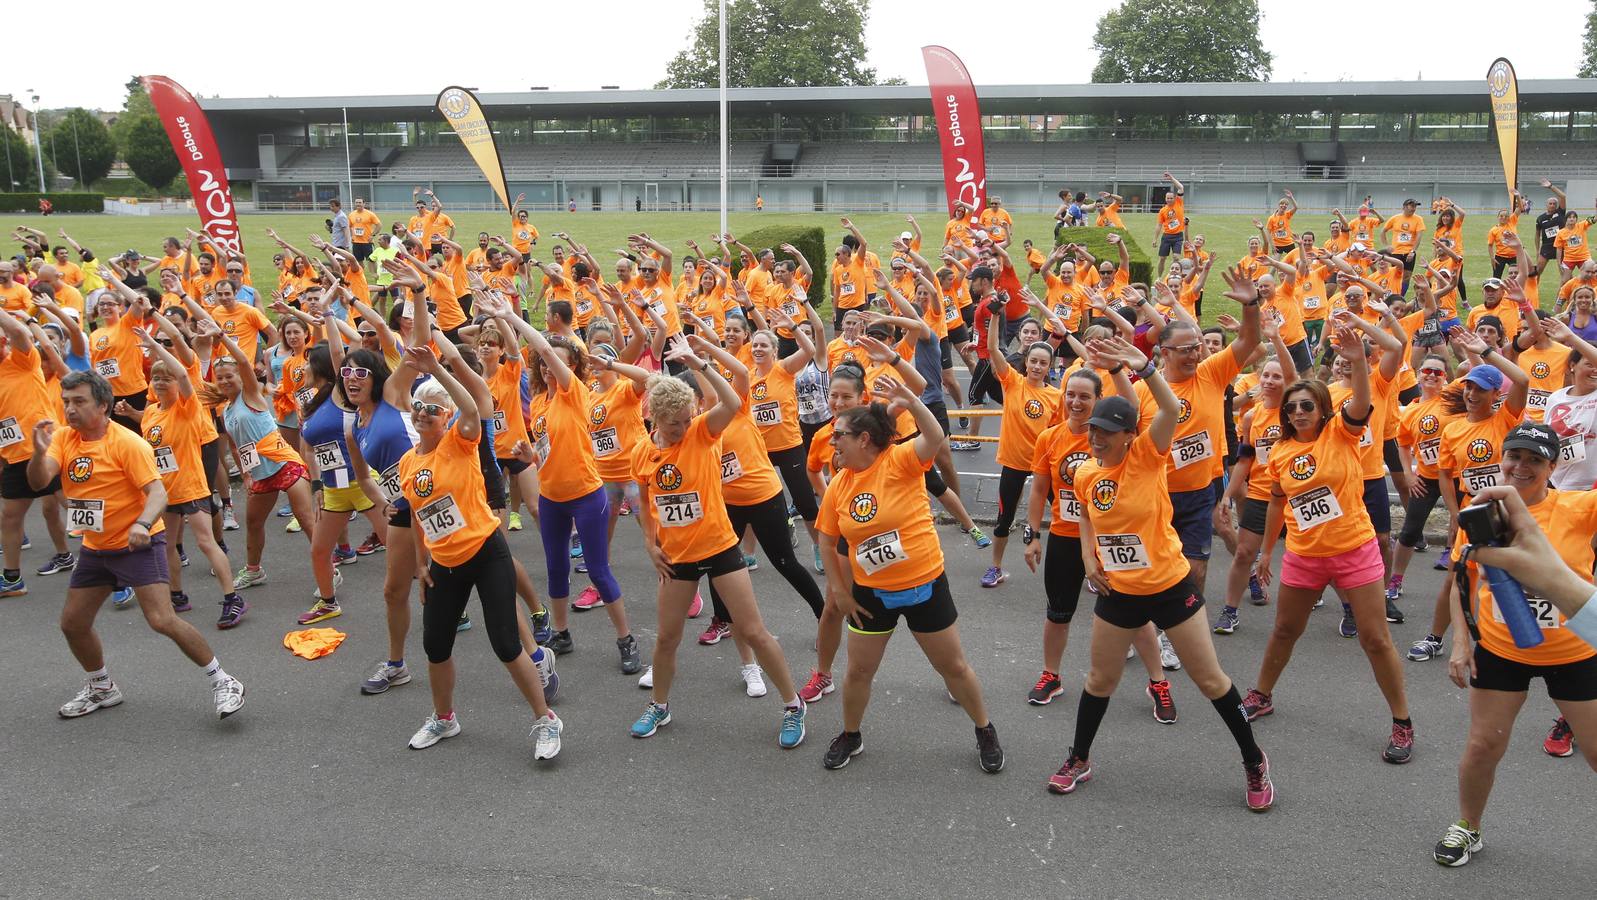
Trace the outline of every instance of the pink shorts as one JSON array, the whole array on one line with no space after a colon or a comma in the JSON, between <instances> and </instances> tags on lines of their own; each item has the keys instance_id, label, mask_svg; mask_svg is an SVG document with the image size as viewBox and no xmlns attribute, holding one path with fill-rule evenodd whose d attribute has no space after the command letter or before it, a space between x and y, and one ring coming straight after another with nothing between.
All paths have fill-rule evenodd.
<instances>
[{"instance_id":1,"label":"pink shorts","mask_svg":"<svg viewBox=\"0 0 1597 900\"><path fill-rule=\"evenodd\" d=\"M1287 550L1284 555L1280 579L1283 585L1306 590L1319 591L1330 585L1344 591L1381 581L1384 574L1384 566L1377 539L1373 538L1355 549L1329 557L1304 557Z\"/></svg>"}]
</instances>

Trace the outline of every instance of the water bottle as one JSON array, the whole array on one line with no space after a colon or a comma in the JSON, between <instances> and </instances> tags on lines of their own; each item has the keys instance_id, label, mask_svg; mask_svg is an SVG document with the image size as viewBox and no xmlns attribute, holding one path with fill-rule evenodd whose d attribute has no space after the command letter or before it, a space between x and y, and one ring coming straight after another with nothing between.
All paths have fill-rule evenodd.
<instances>
[{"instance_id":1,"label":"water bottle","mask_svg":"<svg viewBox=\"0 0 1597 900\"><path fill-rule=\"evenodd\" d=\"M1534 648L1543 642L1544 636L1534 614L1531 610L1519 583L1505 571L1492 566L1482 565L1493 599L1517 647L1523 649Z\"/></svg>"}]
</instances>

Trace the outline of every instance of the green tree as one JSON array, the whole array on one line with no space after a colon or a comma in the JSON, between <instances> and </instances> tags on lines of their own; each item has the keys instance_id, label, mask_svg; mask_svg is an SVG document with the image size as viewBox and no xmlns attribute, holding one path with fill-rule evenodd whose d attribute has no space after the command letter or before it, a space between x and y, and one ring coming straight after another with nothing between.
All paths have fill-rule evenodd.
<instances>
[{"instance_id":1,"label":"green tree","mask_svg":"<svg viewBox=\"0 0 1597 900\"><path fill-rule=\"evenodd\" d=\"M1577 75L1582 78L1597 78L1597 0L1593 0L1593 10L1587 14L1581 53L1581 62Z\"/></svg>"},{"instance_id":2,"label":"green tree","mask_svg":"<svg viewBox=\"0 0 1597 900\"><path fill-rule=\"evenodd\" d=\"M1272 67L1272 55L1264 47L1259 35L1260 10L1257 0L1125 0L1120 7L1101 16L1092 42L1100 57L1091 77L1094 83L1157 83L1249 81L1267 81Z\"/></svg>"},{"instance_id":3,"label":"green tree","mask_svg":"<svg viewBox=\"0 0 1597 900\"><path fill-rule=\"evenodd\" d=\"M109 130L96 114L80 107L68 110L64 115L52 117L49 129L42 135L45 147L54 147L54 156L51 160L56 170L77 180L76 189L85 190L108 175L116 158L117 152Z\"/></svg>"},{"instance_id":4,"label":"green tree","mask_svg":"<svg viewBox=\"0 0 1597 900\"><path fill-rule=\"evenodd\" d=\"M728 87L844 86L877 84L876 69L863 65L867 54L863 37L869 14L869 0L728 0ZM705 15L693 26L690 48L679 52L668 66L665 78L655 88L712 88L719 85L718 0L705 0Z\"/></svg>"},{"instance_id":5,"label":"green tree","mask_svg":"<svg viewBox=\"0 0 1597 900\"><path fill-rule=\"evenodd\" d=\"M4 170L0 170L0 179L4 179L4 184L0 186L0 191L34 192L39 190L36 162L32 145L17 132L7 127L0 126L0 138L4 143L3 152L0 152L0 162L8 167Z\"/></svg>"},{"instance_id":6,"label":"green tree","mask_svg":"<svg viewBox=\"0 0 1597 900\"><path fill-rule=\"evenodd\" d=\"M181 171L181 165L171 147L169 139L139 78L135 75L125 85L128 92L123 111L111 130L122 157L136 178L158 191L168 187Z\"/></svg>"}]
</instances>

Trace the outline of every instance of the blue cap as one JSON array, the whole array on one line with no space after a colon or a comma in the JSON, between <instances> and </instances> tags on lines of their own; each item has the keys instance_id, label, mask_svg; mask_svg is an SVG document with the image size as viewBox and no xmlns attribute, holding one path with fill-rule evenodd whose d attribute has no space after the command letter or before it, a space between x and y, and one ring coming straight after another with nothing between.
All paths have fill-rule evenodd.
<instances>
[{"instance_id":1,"label":"blue cap","mask_svg":"<svg viewBox=\"0 0 1597 900\"><path fill-rule=\"evenodd\" d=\"M1484 364L1473 368L1463 377L1481 389L1492 391L1500 390L1505 380L1502 372L1494 366L1489 364Z\"/></svg>"}]
</instances>

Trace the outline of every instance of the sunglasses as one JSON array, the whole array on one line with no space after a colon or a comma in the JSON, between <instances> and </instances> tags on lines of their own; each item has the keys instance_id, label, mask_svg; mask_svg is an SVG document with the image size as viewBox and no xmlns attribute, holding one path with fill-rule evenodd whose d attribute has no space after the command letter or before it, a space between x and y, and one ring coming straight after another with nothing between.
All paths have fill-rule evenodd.
<instances>
[{"instance_id":1,"label":"sunglasses","mask_svg":"<svg viewBox=\"0 0 1597 900\"><path fill-rule=\"evenodd\" d=\"M1311 400L1298 400L1282 403L1282 409L1288 414L1302 412L1306 413L1313 412L1317 409L1317 405L1315 401Z\"/></svg>"},{"instance_id":2,"label":"sunglasses","mask_svg":"<svg viewBox=\"0 0 1597 900\"><path fill-rule=\"evenodd\" d=\"M374 338L378 335L376 331L368 330L361 330L357 332L359 336L364 339Z\"/></svg>"},{"instance_id":3,"label":"sunglasses","mask_svg":"<svg viewBox=\"0 0 1597 900\"><path fill-rule=\"evenodd\" d=\"M437 404L429 403L424 403L420 401L412 401L411 407L414 415L441 416L446 410L446 408Z\"/></svg>"},{"instance_id":4,"label":"sunglasses","mask_svg":"<svg viewBox=\"0 0 1597 900\"><path fill-rule=\"evenodd\" d=\"M659 272L658 268L654 267L640 267L639 271L644 273L655 272Z\"/></svg>"},{"instance_id":5,"label":"sunglasses","mask_svg":"<svg viewBox=\"0 0 1597 900\"><path fill-rule=\"evenodd\" d=\"M356 366L343 366L340 370L340 374L343 378L348 379L354 378L361 379L366 379L371 377L372 372L369 368Z\"/></svg>"},{"instance_id":6,"label":"sunglasses","mask_svg":"<svg viewBox=\"0 0 1597 900\"><path fill-rule=\"evenodd\" d=\"M1171 346L1164 348L1166 352L1182 354L1188 354L1197 352L1202 347L1201 343L1193 343L1179 346Z\"/></svg>"},{"instance_id":7,"label":"sunglasses","mask_svg":"<svg viewBox=\"0 0 1597 900\"><path fill-rule=\"evenodd\" d=\"M836 443L840 437L841 438L857 435L861 433L857 431L850 431L834 430L834 431L830 438L831 442Z\"/></svg>"},{"instance_id":8,"label":"sunglasses","mask_svg":"<svg viewBox=\"0 0 1597 900\"><path fill-rule=\"evenodd\" d=\"M1446 370L1442 368L1433 368L1423 367L1419 370L1421 374L1428 375L1441 375L1445 376Z\"/></svg>"}]
</instances>

